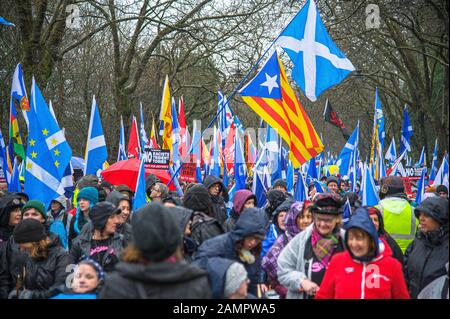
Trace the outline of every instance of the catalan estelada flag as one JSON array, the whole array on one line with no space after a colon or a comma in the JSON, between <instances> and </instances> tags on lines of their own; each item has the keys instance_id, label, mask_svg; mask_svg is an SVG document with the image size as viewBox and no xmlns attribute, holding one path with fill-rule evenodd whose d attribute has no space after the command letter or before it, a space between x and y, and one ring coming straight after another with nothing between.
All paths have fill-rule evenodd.
<instances>
[{"instance_id":1,"label":"catalan estelada flag","mask_svg":"<svg viewBox=\"0 0 450 319\"><path fill-rule=\"evenodd\" d=\"M267 61L259 72L240 92L243 99L260 117L276 130L283 139L290 147L289 157L295 169L320 153L324 147L310 120L289 84L282 64L275 51Z\"/></svg>"}]
</instances>

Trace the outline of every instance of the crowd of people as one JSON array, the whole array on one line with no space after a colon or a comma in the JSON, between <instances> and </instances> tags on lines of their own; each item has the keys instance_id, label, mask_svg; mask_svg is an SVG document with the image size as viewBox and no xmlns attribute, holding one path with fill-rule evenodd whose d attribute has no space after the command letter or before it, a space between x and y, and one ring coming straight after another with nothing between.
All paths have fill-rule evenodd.
<instances>
[{"instance_id":1,"label":"crowd of people","mask_svg":"<svg viewBox=\"0 0 450 319\"><path fill-rule=\"evenodd\" d=\"M114 185L88 174L78 180L72 198L61 196L53 199L48 207L24 193L0 192L0 299L37 299L147 298L206 299L273 299L407 299L425 298L448 299L449 224L448 189L442 185L429 189L418 206L406 196L402 177L389 176L380 180L379 203L374 206L363 206L357 193L349 192L347 183L338 176L329 176L323 185L324 192L317 192L313 182L309 190L310 199L298 203L287 190L285 179L276 180L266 195L267 203L262 207L250 189L238 190L230 200L227 188L219 177L206 176L203 184L184 184L181 198L172 192L152 174L146 177L146 191L149 203L137 210L133 209L134 192L126 185ZM351 218L343 221L344 203L348 200L351 206Z\"/></svg>"}]
</instances>

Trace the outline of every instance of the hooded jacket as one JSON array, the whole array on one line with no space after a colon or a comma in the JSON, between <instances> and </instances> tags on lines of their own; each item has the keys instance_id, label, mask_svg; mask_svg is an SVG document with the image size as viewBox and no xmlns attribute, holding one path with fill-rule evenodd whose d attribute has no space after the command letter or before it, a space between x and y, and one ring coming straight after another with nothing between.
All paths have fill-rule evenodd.
<instances>
[{"instance_id":1,"label":"hooded jacket","mask_svg":"<svg viewBox=\"0 0 450 319\"><path fill-rule=\"evenodd\" d=\"M291 205L291 207L288 212L286 216L285 223L286 230L282 235L278 236L275 242L267 253L262 260L262 268L267 274L273 288L279 295L281 300L282 299L286 298L287 288L282 285L278 282L278 278L277 273L278 268L277 261L280 254L283 249L294 236L296 236L300 231L297 225L296 221L298 216L302 213L303 207L303 202L296 202L295 205Z\"/></svg>"},{"instance_id":2,"label":"hooded jacket","mask_svg":"<svg viewBox=\"0 0 450 319\"><path fill-rule=\"evenodd\" d=\"M208 260L207 267L208 277L212 292L212 297L215 299L225 299L224 293L226 277L226 273L228 269L234 262L233 260L217 257L213 257Z\"/></svg>"},{"instance_id":3,"label":"hooded jacket","mask_svg":"<svg viewBox=\"0 0 450 319\"><path fill-rule=\"evenodd\" d=\"M204 180L203 185L209 190L210 187L218 182L220 184L220 188L219 192L223 193L222 197L221 195L216 196L210 195L213 202L215 217L222 226L227 218L227 213L226 204L229 200L228 190L227 189L220 178L218 178L212 175L208 175Z\"/></svg>"},{"instance_id":4,"label":"hooded jacket","mask_svg":"<svg viewBox=\"0 0 450 319\"><path fill-rule=\"evenodd\" d=\"M404 256L402 251L396 241L385 231L383 217L379 211L377 211L378 221L379 222L378 233L380 238L384 239L389 247L385 247L388 248L392 251L392 256L396 259L403 265L404 260Z\"/></svg>"},{"instance_id":5,"label":"hooded jacket","mask_svg":"<svg viewBox=\"0 0 450 319\"><path fill-rule=\"evenodd\" d=\"M197 243L191 238L184 235L185 229L191 219L193 215L193 211L189 209L180 206L177 206L170 208L175 212L174 216L178 222L183 239L183 247L184 257L188 262L192 261L192 256L196 251L198 247Z\"/></svg>"},{"instance_id":6,"label":"hooded jacket","mask_svg":"<svg viewBox=\"0 0 450 319\"><path fill-rule=\"evenodd\" d=\"M255 234L262 236L265 236L268 222L263 210L256 208L249 208L244 211L239 218L233 231L221 235L206 241L200 246L194 258L194 262L204 269L207 270L208 259L214 257L220 257L237 261L243 264L247 271L250 282L248 291L253 295L257 295L257 285L259 280L261 257L259 256L255 256L255 262L251 264L242 261L237 254L235 247L237 242L244 239L246 237Z\"/></svg>"},{"instance_id":7,"label":"hooded jacket","mask_svg":"<svg viewBox=\"0 0 450 319\"><path fill-rule=\"evenodd\" d=\"M405 266L404 270L406 279L411 297L415 299L421 291L423 289L434 280L441 276L447 274L446 265L449 260L449 234L448 221L449 213L447 200L441 199L439 203L442 205L433 211L434 216L433 219L443 222L437 231L426 233L418 231L414 240L407 249L405 253ZM429 200L435 200L430 198Z\"/></svg>"},{"instance_id":8,"label":"hooded jacket","mask_svg":"<svg viewBox=\"0 0 450 319\"><path fill-rule=\"evenodd\" d=\"M235 224L241 213L243 208L246 201L252 198L254 198L256 204L256 196L249 190L245 189L237 191L234 195L233 200L233 209L232 209L230 217L226 220L223 226L225 231L227 232L232 231L235 225Z\"/></svg>"},{"instance_id":9,"label":"hooded jacket","mask_svg":"<svg viewBox=\"0 0 450 319\"><path fill-rule=\"evenodd\" d=\"M332 257L315 299L410 299L403 276L401 264L393 257L384 255L384 243L378 240L378 234L373 223L368 214L366 209L360 207L355 213L350 221L346 226L345 243L347 250ZM348 230L352 228L360 229L369 235L376 247L374 256L365 256L368 261L361 261L354 258L347 244Z\"/></svg>"},{"instance_id":10,"label":"hooded jacket","mask_svg":"<svg viewBox=\"0 0 450 319\"><path fill-rule=\"evenodd\" d=\"M274 243L278 236L284 233L284 232L280 227L278 223L278 215L282 212L289 212L290 207L293 203L291 200L287 199L277 207L272 215L272 220L269 226L269 228L265 239L262 243L262 248L261 257L265 256Z\"/></svg>"},{"instance_id":11,"label":"hooded jacket","mask_svg":"<svg viewBox=\"0 0 450 319\"><path fill-rule=\"evenodd\" d=\"M18 207L22 207L23 203L20 196L15 193L10 193L0 198L0 242L6 242L12 235L14 227L9 226L9 220L11 211Z\"/></svg>"},{"instance_id":12,"label":"hooded jacket","mask_svg":"<svg viewBox=\"0 0 450 319\"><path fill-rule=\"evenodd\" d=\"M166 262L151 263L147 265L122 262L118 263L112 273L106 275L105 284L99 295L99 299L207 299L211 298L211 291L208 282L207 274L204 270L183 261L174 263Z\"/></svg>"},{"instance_id":13,"label":"hooded jacket","mask_svg":"<svg viewBox=\"0 0 450 319\"><path fill-rule=\"evenodd\" d=\"M48 254L47 258L38 260L30 258L26 258L24 269L23 288L30 292L28 298L33 299L47 299L59 293L58 292L57 287L65 283L68 274L67 270L67 266L71 264L72 260L67 252L57 243L52 241L47 248Z\"/></svg>"}]
</instances>

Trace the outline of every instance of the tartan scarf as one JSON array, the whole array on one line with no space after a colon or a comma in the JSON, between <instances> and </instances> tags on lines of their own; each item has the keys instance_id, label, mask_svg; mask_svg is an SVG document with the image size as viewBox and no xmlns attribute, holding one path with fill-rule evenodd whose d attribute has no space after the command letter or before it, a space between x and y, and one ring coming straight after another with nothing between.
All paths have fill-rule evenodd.
<instances>
[{"instance_id":1,"label":"tartan scarf","mask_svg":"<svg viewBox=\"0 0 450 319\"><path fill-rule=\"evenodd\" d=\"M318 259L322 264L326 266L331 258L332 255L339 241L340 233L339 231L327 237L322 236L314 226L313 230L311 240L313 251Z\"/></svg>"}]
</instances>

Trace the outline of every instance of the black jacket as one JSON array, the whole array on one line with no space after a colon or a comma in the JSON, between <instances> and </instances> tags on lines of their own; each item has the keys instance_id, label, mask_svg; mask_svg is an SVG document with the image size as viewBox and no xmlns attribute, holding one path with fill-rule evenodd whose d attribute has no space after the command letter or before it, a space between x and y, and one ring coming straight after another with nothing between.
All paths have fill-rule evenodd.
<instances>
[{"instance_id":1,"label":"black jacket","mask_svg":"<svg viewBox=\"0 0 450 319\"><path fill-rule=\"evenodd\" d=\"M190 236L185 236L184 234L186 227L191 219L193 215L193 211L189 209L180 206L176 206L171 208L175 213L174 215L179 225L183 240L183 249L184 257L186 261L191 262L193 254L197 251L198 245L196 241ZM204 225L208 228L209 226Z\"/></svg>"},{"instance_id":2,"label":"black jacket","mask_svg":"<svg viewBox=\"0 0 450 319\"><path fill-rule=\"evenodd\" d=\"M4 299L8 298L9 292L15 287L16 279L21 273L26 260L28 257L26 253L20 251L19 246L14 240L15 239L11 236L8 241L0 243L0 299Z\"/></svg>"},{"instance_id":3,"label":"black jacket","mask_svg":"<svg viewBox=\"0 0 450 319\"><path fill-rule=\"evenodd\" d=\"M58 292L56 288L65 283L67 277L69 273L67 267L72 261L67 251L66 251L57 243L53 242L47 247L48 253L47 258L40 260L35 260L31 258L27 258L25 264L25 275L23 281L23 288L32 292L30 298L35 299L47 299L57 294Z\"/></svg>"},{"instance_id":4,"label":"black jacket","mask_svg":"<svg viewBox=\"0 0 450 319\"><path fill-rule=\"evenodd\" d=\"M421 290L434 280L439 277L447 274L445 265L449 260L449 240L448 225L445 231L442 227L441 229L428 235L418 231L415 238L408 247L405 253L405 265L404 272L411 298L416 299Z\"/></svg>"},{"instance_id":5,"label":"black jacket","mask_svg":"<svg viewBox=\"0 0 450 319\"><path fill-rule=\"evenodd\" d=\"M122 262L116 265L115 271L106 275L105 284L99 295L99 299L206 299L211 298L211 293L206 272L195 266L184 262L171 263L163 262L145 265Z\"/></svg>"},{"instance_id":6,"label":"black jacket","mask_svg":"<svg viewBox=\"0 0 450 319\"><path fill-rule=\"evenodd\" d=\"M79 236L73 241L70 250L70 254L75 263L77 263L81 260L87 257L90 257L90 253L93 233L92 228L92 223L90 222L85 225L81 231ZM113 268L119 258L122 251L127 245L123 235L116 233L110 238L108 250L99 264L107 271Z\"/></svg>"},{"instance_id":7,"label":"black jacket","mask_svg":"<svg viewBox=\"0 0 450 319\"><path fill-rule=\"evenodd\" d=\"M203 185L209 190L210 187L218 182L220 185L220 191L223 195L214 196L210 195L213 202L214 208L215 217L222 226L227 218L227 214L226 203L229 199L229 197L227 189L220 178L218 178L212 175L210 175L205 178Z\"/></svg>"}]
</instances>

